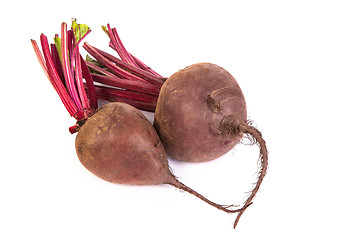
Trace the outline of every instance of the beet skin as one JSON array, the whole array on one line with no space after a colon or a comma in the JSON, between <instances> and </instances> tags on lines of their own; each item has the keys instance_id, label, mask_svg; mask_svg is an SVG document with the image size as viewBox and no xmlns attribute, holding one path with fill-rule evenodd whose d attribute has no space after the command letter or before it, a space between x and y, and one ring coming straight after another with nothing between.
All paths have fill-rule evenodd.
<instances>
[{"instance_id":1,"label":"beet skin","mask_svg":"<svg viewBox=\"0 0 360 240\"><path fill-rule=\"evenodd\" d=\"M198 63L190 66L172 75L163 85L160 92L155 112L154 125L165 148L168 154L175 159L184 161L197 162L207 161L218 158L232 149L245 135L260 147L260 159L261 165L257 181L246 200L235 221L234 226L235 227L244 211L252 204L252 201L258 191L267 171L268 163L268 153L265 141L260 132L247 121L247 114L245 98L237 82L231 74L224 69L214 64L206 63Z\"/></svg>"},{"instance_id":2,"label":"beet skin","mask_svg":"<svg viewBox=\"0 0 360 240\"><path fill-rule=\"evenodd\" d=\"M230 209L229 207L217 204L209 200L197 192L178 181L169 169L167 157L163 146L155 130L151 124L141 112L135 108L125 103L114 102L106 104L96 112L81 125L75 141L77 155L81 163L91 172L97 176L107 181L122 184L147 185L168 184L180 189L188 192L220 210L230 213L237 213L242 210L236 209Z\"/></svg>"},{"instance_id":3,"label":"beet skin","mask_svg":"<svg viewBox=\"0 0 360 240\"><path fill-rule=\"evenodd\" d=\"M127 104L121 103L108 103L98 110L94 115L90 117L80 129L76 137L75 145L77 154L82 164L92 173L101 178L110 182L125 184L148 185L160 184L164 183L170 174L167 158L163 147L156 132L151 124L140 111Z\"/></svg>"},{"instance_id":4,"label":"beet skin","mask_svg":"<svg viewBox=\"0 0 360 240\"><path fill-rule=\"evenodd\" d=\"M179 71L168 78L161 89L155 113L154 125L167 152L172 158L183 161L198 162L207 161L218 158L228 152L240 141L242 134L236 134L236 126L242 123L246 123L247 113L244 96L237 82L231 74L224 69L214 64L206 63L201 63L192 65L184 69Z\"/></svg>"}]
</instances>

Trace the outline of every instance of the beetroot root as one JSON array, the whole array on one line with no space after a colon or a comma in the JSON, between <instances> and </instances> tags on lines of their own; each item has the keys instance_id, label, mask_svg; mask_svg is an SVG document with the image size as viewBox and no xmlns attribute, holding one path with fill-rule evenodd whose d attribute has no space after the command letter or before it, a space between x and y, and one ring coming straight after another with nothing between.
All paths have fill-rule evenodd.
<instances>
[{"instance_id":1,"label":"beetroot root","mask_svg":"<svg viewBox=\"0 0 360 240\"><path fill-rule=\"evenodd\" d=\"M171 174L169 170L168 163L164 149L158 137L151 124L140 111L127 104L121 103L109 103L100 108L95 114L86 121L77 134L75 144L78 157L83 165L91 172L97 176L107 181L122 184L151 185L164 183Z\"/></svg>"},{"instance_id":2,"label":"beetroot root","mask_svg":"<svg viewBox=\"0 0 360 240\"><path fill-rule=\"evenodd\" d=\"M246 106L244 96L239 86L234 78L225 70L213 64L204 63L192 65L176 73L167 79L160 92L155 113L154 125L163 143L168 154L173 158L179 160L193 162L200 162L207 161L218 158L233 148L241 139L243 133L235 133L235 128L241 123L245 123L247 116Z\"/></svg>"},{"instance_id":3,"label":"beetroot root","mask_svg":"<svg viewBox=\"0 0 360 240\"><path fill-rule=\"evenodd\" d=\"M208 161L222 156L240 142L245 135L253 140L258 144L260 148L261 168L257 182L239 214L234 225L235 228L240 217L246 208L253 203L252 201L259 189L267 170L268 162L268 154L265 142L260 132L255 128L247 123L247 112L245 98L237 82L231 74L224 69L214 64L206 63L198 63L190 66L174 74L166 80L161 89L156 108L155 113L154 125L165 148L167 153L175 159L183 161L198 162Z\"/></svg>"}]
</instances>

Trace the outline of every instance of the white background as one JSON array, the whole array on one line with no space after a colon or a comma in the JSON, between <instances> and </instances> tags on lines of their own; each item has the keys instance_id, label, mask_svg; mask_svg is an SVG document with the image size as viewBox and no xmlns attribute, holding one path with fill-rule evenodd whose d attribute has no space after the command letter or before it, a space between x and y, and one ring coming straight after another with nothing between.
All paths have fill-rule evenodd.
<instances>
[{"instance_id":1,"label":"white background","mask_svg":"<svg viewBox=\"0 0 360 240\"><path fill-rule=\"evenodd\" d=\"M305 0L299 1L184 1L42 1L12 1L1 7L1 93L2 111L1 115L0 218L0 239L63 239L311 239L360 239L358 228L360 211L359 176L360 161L359 152L360 116L359 112L360 46L360 6L358 1ZM188 65L199 62L212 62L224 67L237 79L246 97L249 115L261 131L268 144L270 166L260 192L242 217L236 230L231 227L236 216L224 213L185 193L168 186L127 186L108 183L93 176L78 161L74 147L75 135L68 134L68 127L74 124L42 71L30 44L30 39L38 40L41 32L51 39L55 33L60 33L60 26L63 21L70 23L74 17L94 30L86 39L89 43L110 51L107 37L99 27L108 23L117 29L127 49L161 74L167 76ZM258 151L257 146L240 145L220 159L201 164L186 164L169 159L171 167L180 180L216 202L241 204L256 178Z\"/></svg>"}]
</instances>

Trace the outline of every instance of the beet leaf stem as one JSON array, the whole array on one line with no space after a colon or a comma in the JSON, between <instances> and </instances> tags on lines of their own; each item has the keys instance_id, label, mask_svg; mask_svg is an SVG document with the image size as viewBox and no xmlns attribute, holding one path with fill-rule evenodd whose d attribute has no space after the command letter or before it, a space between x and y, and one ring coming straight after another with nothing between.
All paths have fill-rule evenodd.
<instances>
[{"instance_id":1,"label":"beet leaf stem","mask_svg":"<svg viewBox=\"0 0 360 240\"><path fill-rule=\"evenodd\" d=\"M86 84L88 91L90 108L94 110L98 108L98 103L97 99L96 92L93 80L89 70L84 59L80 56L82 72L84 78L86 82Z\"/></svg>"},{"instance_id":2,"label":"beet leaf stem","mask_svg":"<svg viewBox=\"0 0 360 240\"><path fill-rule=\"evenodd\" d=\"M97 74L91 74L95 82L96 82L111 86L130 90L140 92L146 93L148 94L157 96L159 93L159 89L157 88L153 85L145 82L133 81L129 79L126 79L120 78L116 76L108 76Z\"/></svg>"},{"instance_id":3,"label":"beet leaf stem","mask_svg":"<svg viewBox=\"0 0 360 240\"><path fill-rule=\"evenodd\" d=\"M66 23L62 23L61 30L61 56L63 71L65 79L65 82L70 95L79 110L83 107L82 106L76 87L74 77L74 71L70 64L69 55L69 51L71 56L72 49L69 46L69 35L67 29L67 25Z\"/></svg>"},{"instance_id":4,"label":"beet leaf stem","mask_svg":"<svg viewBox=\"0 0 360 240\"><path fill-rule=\"evenodd\" d=\"M42 49L42 54L35 40L31 40L37 58L47 77L55 89L62 101L65 107L71 116L78 120L89 117L97 107L97 100L96 93L92 78L88 68L80 55L79 46L80 41L91 31L86 25L81 24L79 25L73 20L73 26L78 27L78 29L71 28L70 30L67 30L67 24L62 22L61 29L61 38L56 34L54 39L55 43L49 46L47 38L44 34L41 34L40 41ZM87 83L87 93L85 88L83 78ZM70 127L70 132L73 132L77 128ZM77 32L76 36L73 32Z\"/></svg>"},{"instance_id":5,"label":"beet leaf stem","mask_svg":"<svg viewBox=\"0 0 360 240\"><path fill-rule=\"evenodd\" d=\"M122 59L128 63L134 65L136 65L135 61L132 58L125 48L117 33L116 28L111 28L109 24L107 24L108 30L108 35L113 46L121 58Z\"/></svg>"},{"instance_id":6,"label":"beet leaf stem","mask_svg":"<svg viewBox=\"0 0 360 240\"><path fill-rule=\"evenodd\" d=\"M154 74L144 70L141 68L135 65L133 65L123 60L117 58L95 47L92 47L96 50L106 58L114 63L120 67L121 67L129 71L153 84L161 86L164 82L164 78L157 76L154 75Z\"/></svg>"},{"instance_id":7,"label":"beet leaf stem","mask_svg":"<svg viewBox=\"0 0 360 240\"><path fill-rule=\"evenodd\" d=\"M85 90L85 89L83 81L83 75L81 65L81 57L79 52L79 48L77 45L74 50L74 65L77 66L73 69L75 69L75 78L79 94L83 109L88 109L91 107L90 106L87 94Z\"/></svg>"},{"instance_id":8,"label":"beet leaf stem","mask_svg":"<svg viewBox=\"0 0 360 240\"><path fill-rule=\"evenodd\" d=\"M112 102L123 102L129 104L138 109L146 111L153 112L155 111L156 105L157 97L153 97L153 99L150 99L151 95L144 95L140 96L141 93L138 93L127 90L116 89L103 86L95 86L96 92L98 99L107 101Z\"/></svg>"},{"instance_id":9,"label":"beet leaf stem","mask_svg":"<svg viewBox=\"0 0 360 240\"><path fill-rule=\"evenodd\" d=\"M159 74L149 67L139 59L135 57L135 56L131 54L132 57L135 61L138 66L144 70L149 72L162 79L164 80L167 79L163 77Z\"/></svg>"},{"instance_id":10,"label":"beet leaf stem","mask_svg":"<svg viewBox=\"0 0 360 240\"><path fill-rule=\"evenodd\" d=\"M86 42L85 42L83 47L84 47L86 51L87 51L99 62L110 70L116 75L122 78L123 78L146 82L146 80L142 79L142 78L135 75L117 66L117 65L110 61L99 52L93 47Z\"/></svg>"},{"instance_id":11,"label":"beet leaf stem","mask_svg":"<svg viewBox=\"0 0 360 240\"><path fill-rule=\"evenodd\" d=\"M64 105L68 111L71 116L75 116L75 115L79 110L69 95L60 78L52 61L48 43L47 38L44 34L41 34L40 39L41 44L45 60L45 62L38 47L36 43L36 41L32 40L33 46L35 50L35 52L38 57L39 61L52 85L53 85L55 89L62 101Z\"/></svg>"}]
</instances>

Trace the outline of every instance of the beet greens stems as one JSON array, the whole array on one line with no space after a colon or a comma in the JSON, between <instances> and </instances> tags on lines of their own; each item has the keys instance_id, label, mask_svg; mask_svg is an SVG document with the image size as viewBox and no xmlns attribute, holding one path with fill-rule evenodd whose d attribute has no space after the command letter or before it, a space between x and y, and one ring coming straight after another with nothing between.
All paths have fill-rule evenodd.
<instances>
[{"instance_id":1,"label":"beet greens stems","mask_svg":"<svg viewBox=\"0 0 360 240\"><path fill-rule=\"evenodd\" d=\"M70 30L67 29L67 24L62 22L61 29L61 36L55 35L54 42L49 45L47 37L43 34L40 35L40 42L42 50L42 54L35 40L31 40L35 53L43 70L59 96L70 115L79 121L90 117L98 107L96 93L93 81L84 59L80 56L79 46L80 42L91 32L90 28L84 24L77 24L75 19L74 19ZM76 125L69 128L70 132L74 133L78 131L78 126ZM86 82L87 91L86 91L83 78Z\"/></svg>"},{"instance_id":2,"label":"beet greens stems","mask_svg":"<svg viewBox=\"0 0 360 240\"><path fill-rule=\"evenodd\" d=\"M108 23L106 27L101 27L110 39L109 46L116 51L120 58L118 58L85 42L83 47L93 58L89 56L86 57L86 63L90 70L92 78L95 82L107 85L108 86L103 86L99 85L95 86L96 93L98 98L107 101L118 101L127 103L139 109L154 112L155 110L157 99L162 85L166 79L145 64L126 50L117 32L116 28L111 28Z\"/></svg>"},{"instance_id":3,"label":"beet greens stems","mask_svg":"<svg viewBox=\"0 0 360 240\"><path fill-rule=\"evenodd\" d=\"M54 43L49 44L47 37L43 34L40 35L40 39L41 51L35 40L31 40L36 55L43 70L59 96L70 115L78 120L77 124L69 128L70 133L77 132L82 123L88 118L93 115L98 108L98 99L107 101L120 102L125 102L139 109L154 112L161 87L165 80L162 76L157 73L127 51L120 39L115 28L111 28L109 24L103 29L110 39L109 45L117 52L120 58L116 57L88 44L86 41L83 46L87 52L93 56L93 59L89 56L84 60L80 53L80 44L83 40L91 31L89 27L85 24L77 24L76 19L73 19L71 27L68 31L66 22L61 24L61 35L56 34L54 38Z\"/></svg>"}]
</instances>

